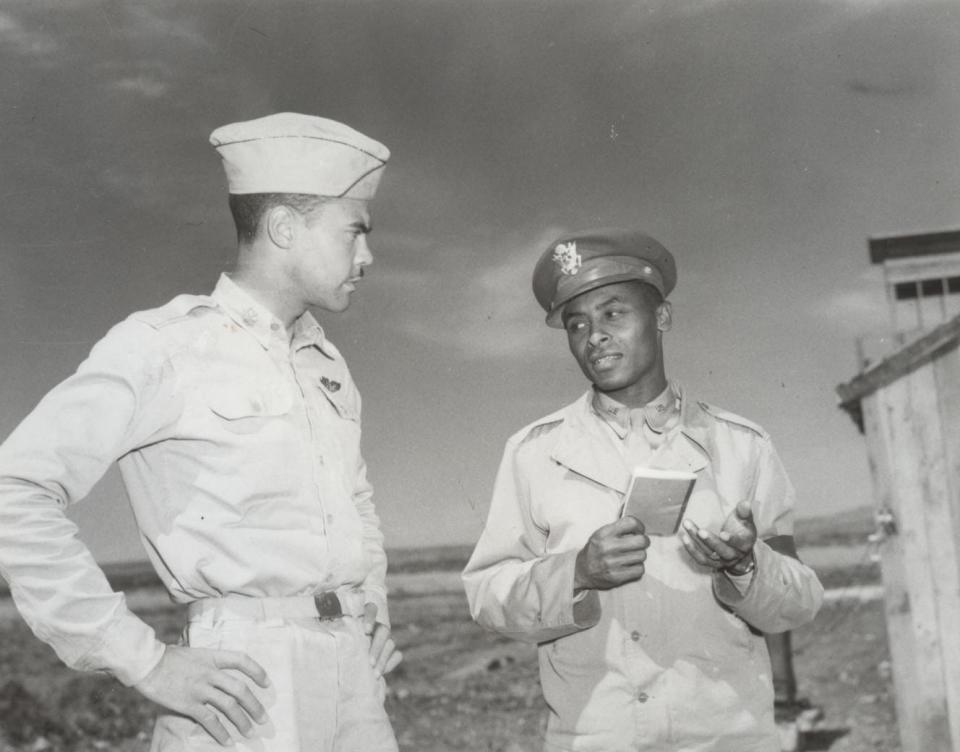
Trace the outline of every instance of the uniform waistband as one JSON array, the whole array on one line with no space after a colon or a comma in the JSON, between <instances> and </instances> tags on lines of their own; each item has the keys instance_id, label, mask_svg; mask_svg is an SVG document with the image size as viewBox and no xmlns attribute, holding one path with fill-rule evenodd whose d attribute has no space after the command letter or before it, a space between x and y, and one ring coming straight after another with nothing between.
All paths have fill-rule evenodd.
<instances>
[{"instance_id":1,"label":"uniform waistband","mask_svg":"<svg viewBox=\"0 0 960 752\"><path fill-rule=\"evenodd\" d=\"M333 620L345 616L362 617L364 613L365 599L363 592L354 588L343 588L317 593L312 596L278 597L255 597L236 595L203 599L191 602L188 607L188 619L193 622L203 618L222 619L237 619L259 621L276 618Z\"/></svg>"}]
</instances>

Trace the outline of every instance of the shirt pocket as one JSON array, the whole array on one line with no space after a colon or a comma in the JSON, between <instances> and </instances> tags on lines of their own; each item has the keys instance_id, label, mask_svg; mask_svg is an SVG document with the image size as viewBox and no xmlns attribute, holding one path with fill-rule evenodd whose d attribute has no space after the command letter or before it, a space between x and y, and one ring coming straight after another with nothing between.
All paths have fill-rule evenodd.
<instances>
[{"instance_id":1,"label":"shirt pocket","mask_svg":"<svg viewBox=\"0 0 960 752\"><path fill-rule=\"evenodd\" d=\"M292 398L288 390L281 386L256 388L230 385L222 385L207 391L206 404L209 410L222 421L222 425L231 433L247 433L256 431L272 419L289 414L292 407Z\"/></svg>"}]
</instances>

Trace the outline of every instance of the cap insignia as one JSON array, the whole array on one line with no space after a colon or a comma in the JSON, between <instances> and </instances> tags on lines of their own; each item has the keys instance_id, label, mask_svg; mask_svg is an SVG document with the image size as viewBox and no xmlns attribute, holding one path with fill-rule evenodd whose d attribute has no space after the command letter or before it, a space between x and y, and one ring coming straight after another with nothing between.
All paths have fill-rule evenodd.
<instances>
[{"instance_id":1,"label":"cap insignia","mask_svg":"<svg viewBox=\"0 0 960 752\"><path fill-rule=\"evenodd\" d=\"M576 275L580 268L582 263L582 256L578 254L575 242L557 244L555 248L552 259L557 265L561 273L567 275Z\"/></svg>"}]
</instances>

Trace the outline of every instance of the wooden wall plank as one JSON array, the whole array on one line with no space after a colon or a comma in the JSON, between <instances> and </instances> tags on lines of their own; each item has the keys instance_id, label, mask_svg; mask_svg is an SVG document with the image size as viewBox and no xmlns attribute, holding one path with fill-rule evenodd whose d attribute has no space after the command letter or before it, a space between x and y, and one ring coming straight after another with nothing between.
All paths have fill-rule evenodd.
<instances>
[{"instance_id":1,"label":"wooden wall plank","mask_svg":"<svg viewBox=\"0 0 960 752\"><path fill-rule=\"evenodd\" d=\"M929 515L929 522L937 531L933 534L938 538L941 576L937 577L941 607L940 614L941 639L943 650L950 728L954 749L960 749L960 350L954 349L933 363L945 464L943 477L947 488L942 507Z\"/></svg>"},{"instance_id":2,"label":"wooden wall plank","mask_svg":"<svg viewBox=\"0 0 960 752\"><path fill-rule=\"evenodd\" d=\"M928 513L933 509L936 514L943 505L946 465L940 429L936 384L932 365L928 363L884 388L878 395L889 417L886 425L893 463L893 498L903 553L904 577L910 596L918 686L915 693L906 695L914 704L920 743L923 750L947 750L952 749L946 701L946 681L941 649L940 612L938 579L941 575L941 539L934 534L936 527L928 523Z\"/></svg>"},{"instance_id":3,"label":"wooden wall plank","mask_svg":"<svg viewBox=\"0 0 960 752\"><path fill-rule=\"evenodd\" d=\"M884 586L887 633L895 692L894 696L899 730L903 752L926 752L920 743L919 723L913 698L917 696L919 684L909 588L905 575L903 540L899 533L883 539L880 544L882 577ZM899 517L898 505L894 497L894 483L891 476L894 465L891 433L888 426L889 414L876 392L862 400L865 435L870 473L872 478L877 511L891 510Z\"/></svg>"}]
</instances>

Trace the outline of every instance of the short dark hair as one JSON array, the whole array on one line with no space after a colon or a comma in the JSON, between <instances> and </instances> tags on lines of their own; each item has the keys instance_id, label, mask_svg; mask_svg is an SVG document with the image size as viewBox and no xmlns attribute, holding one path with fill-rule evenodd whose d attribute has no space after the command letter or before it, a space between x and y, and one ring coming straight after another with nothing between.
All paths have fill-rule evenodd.
<instances>
[{"instance_id":1,"label":"short dark hair","mask_svg":"<svg viewBox=\"0 0 960 752\"><path fill-rule=\"evenodd\" d=\"M256 237L261 219L268 211L277 206L287 206L303 215L311 213L328 200L326 197L310 194L292 193L253 193L249 194L229 194L228 203L236 227L238 243L251 243Z\"/></svg>"}]
</instances>

